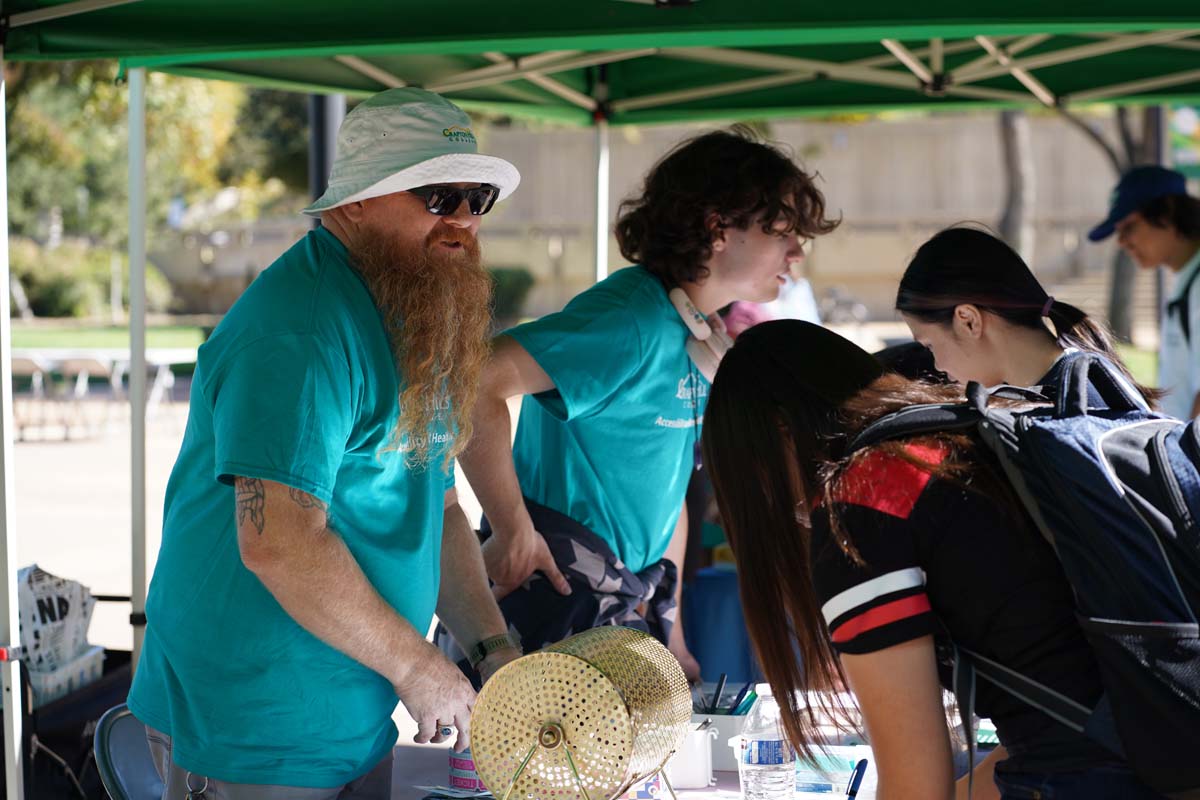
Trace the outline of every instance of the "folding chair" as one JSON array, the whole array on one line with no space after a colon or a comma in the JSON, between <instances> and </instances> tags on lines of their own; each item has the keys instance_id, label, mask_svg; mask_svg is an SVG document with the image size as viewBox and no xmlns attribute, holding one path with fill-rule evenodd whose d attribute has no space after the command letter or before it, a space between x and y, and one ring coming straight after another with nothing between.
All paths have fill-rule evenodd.
<instances>
[{"instance_id":1,"label":"folding chair","mask_svg":"<svg viewBox=\"0 0 1200 800\"><path fill-rule=\"evenodd\" d=\"M45 425L47 389L46 384L48 376L46 364L38 358L13 356L12 361L12 378L29 379L29 391L18 394L14 391L14 415L19 439L24 439L25 427ZM24 399L22 404L17 402Z\"/></svg>"},{"instance_id":2,"label":"folding chair","mask_svg":"<svg viewBox=\"0 0 1200 800\"><path fill-rule=\"evenodd\" d=\"M104 786L111 800L160 800L165 788L152 759L144 725L122 704L109 709L99 720L94 737L94 750L97 767Z\"/></svg>"}]
</instances>

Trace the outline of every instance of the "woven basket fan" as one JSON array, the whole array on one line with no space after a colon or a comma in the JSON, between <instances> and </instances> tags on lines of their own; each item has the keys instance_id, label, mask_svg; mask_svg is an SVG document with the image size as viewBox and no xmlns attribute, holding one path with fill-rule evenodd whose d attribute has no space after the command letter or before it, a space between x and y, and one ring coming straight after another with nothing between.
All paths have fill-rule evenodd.
<instances>
[{"instance_id":1,"label":"woven basket fan","mask_svg":"<svg viewBox=\"0 0 1200 800\"><path fill-rule=\"evenodd\" d=\"M587 631L504 666L489 680L478 696L471 722L472 753L479 777L498 800L612 800L637 782L659 772L687 733L692 708L689 686L676 658L653 637L632 629L608 626Z\"/></svg>"}]
</instances>

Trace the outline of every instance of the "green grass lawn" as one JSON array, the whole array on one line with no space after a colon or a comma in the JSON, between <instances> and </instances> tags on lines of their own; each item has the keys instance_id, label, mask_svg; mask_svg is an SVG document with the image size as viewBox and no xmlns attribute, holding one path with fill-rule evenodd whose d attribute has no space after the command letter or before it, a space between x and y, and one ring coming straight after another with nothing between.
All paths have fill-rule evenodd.
<instances>
[{"instance_id":1,"label":"green grass lawn","mask_svg":"<svg viewBox=\"0 0 1200 800\"><path fill-rule=\"evenodd\" d=\"M14 320L12 324L12 347L17 348L120 348L129 346L129 333L127 328L114 326L99 326L79 327L75 326L49 327L44 325L24 326ZM203 330L197 326L167 326L147 327L147 348L197 348L204 340Z\"/></svg>"},{"instance_id":2,"label":"green grass lawn","mask_svg":"<svg viewBox=\"0 0 1200 800\"><path fill-rule=\"evenodd\" d=\"M43 324L28 326L14 320L12 324L12 346L16 348L112 348L129 347L129 335L127 328L115 326L78 326L67 324L60 327L49 327ZM204 332L199 326L185 325L162 325L147 328L147 346L153 348L197 348L204 340ZM1155 385L1157 378L1157 352L1150 350L1139 349L1129 345L1121 345L1117 348L1137 381L1145 385Z\"/></svg>"},{"instance_id":3,"label":"green grass lawn","mask_svg":"<svg viewBox=\"0 0 1200 800\"><path fill-rule=\"evenodd\" d=\"M1141 384L1147 386L1155 386L1158 380L1157 369L1158 356L1156 351L1135 348L1131 345L1118 345L1119 354L1136 380Z\"/></svg>"}]
</instances>

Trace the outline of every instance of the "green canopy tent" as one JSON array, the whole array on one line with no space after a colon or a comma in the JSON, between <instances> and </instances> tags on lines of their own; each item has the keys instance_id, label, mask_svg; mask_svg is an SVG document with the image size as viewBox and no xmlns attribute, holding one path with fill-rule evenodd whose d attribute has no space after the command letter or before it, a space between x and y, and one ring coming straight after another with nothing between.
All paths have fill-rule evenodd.
<instances>
[{"instance_id":1,"label":"green canopy tent","mask_svg":"<svg viewBox=\"0 0 1200 800\"><path fill-rule=\"evenodd\" d=\"M62 3L0 0L0 60L121 59L130 79L131 396L133 436L133 613L142 613L145 590L144 385L144 73L148 69L306 91L365 95L391 86L418 85L439 91L469 109L596 126L598 175L605 176L607 125L714 119L761 118L892 108L958 109L1103 102L1160 103L1200 99L1200 5L1193 0L1147 0L1139 4L1109 0L1052 4L1033 0L926 1L908 8L880 0L838 4L783 0L526 0L501 4L488 0L436 4L425 0L362 0L334 5L318 0L86 0ZM8 314L0 316L0 647L12 641L19 625L12 573L16 556L13 520L11 344ZM4 723L9 798L22 798L20 716L5 702ZM6 236L0 238L0 304L8 305L8 256ZM15 665L7 660L0 669L5 694L13 696ZM0 159L0 216L7 221L5 159ZM598 204L598 254L606 244L605 201Z\"/></svg>"},{"instance_id":2,"label":"green canopy tent","mask_svg":"<svg viewBox=\"0 0 1200 800\"><path fill-rule=\"evenodd\" d=\"M6 48L9 59L122 58L128 65L310 91L367 94L389 86L415 84L440 91L465 105L538 118L588 122L598 108L612 124L770 116L911 106L942 107L1111 100L1154 102L1200 95L1199 7L1189 2L1051 4L1021 0L970 4L933 0L905 9L877 0L848 4L754 0L669 0L660 3L625 0L531 0L499 5L489 0L460 0L450 5L411 0L360 0L333 8L316 0L236 0L95 0L113 7L11 28Z\"/></svg>"}]
</instances>

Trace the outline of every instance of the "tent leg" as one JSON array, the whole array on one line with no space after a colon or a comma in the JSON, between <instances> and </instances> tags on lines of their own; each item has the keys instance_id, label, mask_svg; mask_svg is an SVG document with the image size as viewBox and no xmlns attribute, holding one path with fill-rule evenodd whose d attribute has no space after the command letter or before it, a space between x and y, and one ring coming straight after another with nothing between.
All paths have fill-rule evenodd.
<instances>
[{"instance_id":1,"label":"tent leg","mask_svg":"<svg viewBox=\"0 0 1200 800\"><path fill-rule=\"evenodd\" d=\"M133 627L132 665L135 670L141 651L145 628L144 614L147 578L146 571L146 355L145 351L146 239L146 209L145 68L134 68L128 72L129 104L129 205L130 343L131 471L132 524L131 535L131 623Z\"/></svg>"},{"instance_id":2,"label":"tent leg","mask_svg":"<svg viewBox=\"0 0 1200 800\"><path fill-rule=\"evenodd\" d=\"M1148 149L1149 159L1145 162L1168 167L1173 167L1169 145L1170 133L1170 110L1166 107L1159 105L1152 108L1154 123L1149 130L1142 135L1148 138L1153 135L1153 142ZM1164 315L1166 311L1167 293L1165 278L1165 270L1158 268L1155 272L1155 329L1161 332Z\"/></svg>"},{"instance_id":3,"label":"tent leg","mask_svg":"<svg viewBox=\"0 0 1200 800\"><path fill-rule=\"evenodd\" d=\"M346 97L342 94L327 95L315 94L309 98L309 123L310 129L309 152L309 182L310 200L315 201L327 190L328 179L336 153L336 134L346 114ZM313 228L320 226L319 218L312 218Z\"/></svg>"},{"instance_id":4,"label":"tent leg","mask_svg":"<svg viewBox=\"0 0 1200 800\"><path fill-rule=\"evenodd\" d=\"M19 611L15 579L17 558L16 542L13 439L15 431L13 414L10 303L7 186L7 143L4 117L0 114L0 219L5 224L0 234L0 533L3 537L3 546L0 550L0 646L19 647ZM24 796L24 764L22 719L23 703L20 687L19 663L16 659L0 661L0 682L2 686L4 751L7 800L21 800ZM0 107L4 106L6 89L3 74L3 51L0 47Z\"/></svg>"},{"instance_id":5,"label":"tent leg","mask_svg":"<svg viewBox=\"0 0 1200 800\"><path fill-rule=\"evenodd\" d=\"M596 282L604 280L608 273L609 224L608 219L610 173L609 162L609 126L607 121L602 118L595 121L596 143L596 191L595 214L595 276Z\"/></svg>"}]
</instances>

